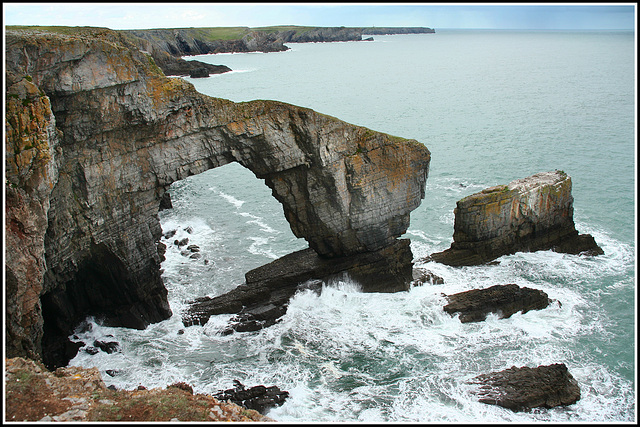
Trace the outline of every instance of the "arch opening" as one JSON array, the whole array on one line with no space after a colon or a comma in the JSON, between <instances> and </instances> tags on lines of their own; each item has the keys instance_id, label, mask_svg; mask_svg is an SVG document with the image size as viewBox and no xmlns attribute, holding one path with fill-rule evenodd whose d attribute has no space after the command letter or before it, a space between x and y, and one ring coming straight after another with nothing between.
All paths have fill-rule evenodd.
<instances>
[{"instance_id":1,"label":"arch opening","mask_svg":"<svg viewBox=\"0 0 640 427\"><path fill-rule=\"evenodd\" d=\"M161 242L167 247L163 264L163 280L169 291L170 302L181 306L183 302L201 296L212 296L228 292L244 282L245 273L285 255L308 247L306 240L295 236L284 214L282 205L273 196L268 186L249 169L236 162L232 162L174 182L167 191L170 195L172 208L160 210L158 215L163 232Z\"/></svg>"}]
</instances>

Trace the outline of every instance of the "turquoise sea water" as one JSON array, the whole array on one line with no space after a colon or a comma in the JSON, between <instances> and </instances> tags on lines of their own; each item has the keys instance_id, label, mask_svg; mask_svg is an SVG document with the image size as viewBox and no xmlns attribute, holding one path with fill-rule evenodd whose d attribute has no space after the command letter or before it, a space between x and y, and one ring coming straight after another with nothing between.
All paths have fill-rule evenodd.
<instances>
[{"instance_id":1,"label":"turquoise sea water","mask_svg":"<svg viewBox=\"0 0 640 427\"><path fill-rule=\"evenodd\" d=\"M380 422L627 422L636 420L636 322L635 41L633 32L440 31L435 34L375 36L373 42L289 44L290 52L207 55L189 58L232 67L233 72L190 81L202 93L235 101L271 99L308 107L351 123L424 143L433 153L424 201L412 214L408 233L417 265L444 277L445 285L422 286L397 294L363 294L354 282L326 285L320 295L304 292L294 297L282 322L262 331L221 336L217 333L231 316L214 316L207 325L184 328L179 317L188 299L227 292L242 282L245 272L307 245L291 233L280 206L264 183L236 163L175 183L170 190L175 208L159 213L164 231L178 230L169 240L163 274L174 316L143 331L104 327L94 323L90 338L111 334L121 343L122 353L89 355L82 351L70 364L100 367L106 382L123 388L162 387L177 381L189 382L196 392L209 393L231 387L234 378L248 385L278 385L292 394L285 404L268 413L275 420L291 422L347 421ZM544 251L501 257L499 265L457 268L418 261L424 256L450 247L456 201L484 188L553 169L563 169L573 180L574 218L578 232L592 234L606 255L590 258ZM466 381L477 375L516 366L534 366L564 362L581 387L581 400L567 407L520 413L476 402ZM556 302L545 309L474 324L463 324L443 312L444 294L508 283L544 290ZM182 256L172 241L184 237L200 247L203 258L195 260ZM113 378L105 373L107 369L119 371Z\"/></svg>"}]
</instances>

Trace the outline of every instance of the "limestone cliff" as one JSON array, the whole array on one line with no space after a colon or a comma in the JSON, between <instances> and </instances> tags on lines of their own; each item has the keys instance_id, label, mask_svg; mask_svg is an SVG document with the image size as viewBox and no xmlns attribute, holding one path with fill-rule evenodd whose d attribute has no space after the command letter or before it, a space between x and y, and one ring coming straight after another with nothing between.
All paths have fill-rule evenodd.
<instances>
[{"instance_id":1,"label":"limestone cliff","mask_svg":"<svg viewBox=\"0 0 640 427\"><path fill-rule=\"evenodd\" d=\"M455 216L453 242L450 248L443 252L432 254L428 259L451 265L475 265L485 263L501 256L521 251L525 252L551 249L560 252L578 254L584 252L594 256L603 253L590 235L579 235L575 228L573 217L573 198L571 194L571 178L562 171L554 171L537 174L502 185L488 188L464 198L458 202L454 212Z\"/></svg>"},{"instance_id":2,"label":"limestone cliff","mask_svg":"<svg viewBox=\"0 0 640 427\"><path fill-rule=\"evenodd\" d=\"M250 169L271 188L296 236L306 238L311 248L323 257L338 257L386 248L408 229L409 214L422 200L431 153L420 143L379 133L304 108L273 101L235 103L202 95L183 79L165 77L155 63L122 33L103 29L85 29L69 34L26 30L6 32L7 120L6 160L7 174L7 266L7 356L40 354L49 367L64 365L77 351L65 337L89 313L111 325L141 328L171 316L160 274L163 248L158 245L162 233L157 214L162 198L172 182L235 161Z\"/></svg>"},{"instance_id":3,"label":"limestone cliff","mask_svg":"<svg viewBox=\"0 0 640 427\"><path fill-rule=\"evenodd\" d=\"M140 39L136 43L143 46L156 58L156 52L165 52L174 56L185 56L212 53L235 52L273 52L284 51L289 49L284 43L330 42L345 41L361 41L363 34L416 34L435 33L433 29L422 27L387 27L381 28L341 27L274 26L254 28L242 27L183 28L167 29L122 30L122 32Z\"/></svg>"}]
</instances>

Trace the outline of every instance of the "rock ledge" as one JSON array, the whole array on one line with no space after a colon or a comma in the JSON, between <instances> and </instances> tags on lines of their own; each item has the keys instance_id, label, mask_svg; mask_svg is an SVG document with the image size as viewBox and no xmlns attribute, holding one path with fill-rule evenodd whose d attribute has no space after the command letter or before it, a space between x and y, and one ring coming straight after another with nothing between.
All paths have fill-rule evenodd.
<instances>
[{"instance_id":1,"label":"rock ledge","mask_svg":"<svg viewBox=\"0 0 640 427\"><path fill-rule=\"evenodd\" d=\"M479 402L497 405L516 411L527 411L537 407L551 408L563 405L570 405L580 400L580 390L577 382L569 372L564 362L545 366L540 366L536 368L524 367L518 368L514 366L505 370L481 375L473 379L469 384L477 384L482 386L475 392L479 397Z\"/></svg>"}]
</instances>

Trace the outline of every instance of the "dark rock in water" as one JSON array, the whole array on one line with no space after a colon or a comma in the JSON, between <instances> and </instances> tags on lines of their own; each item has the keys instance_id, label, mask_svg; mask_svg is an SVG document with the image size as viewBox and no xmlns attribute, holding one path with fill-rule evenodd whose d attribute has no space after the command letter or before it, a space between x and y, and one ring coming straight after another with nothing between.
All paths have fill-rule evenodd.
<instances>
[{"instance_id":1,"label":"dark rock in water","mask_svg":"<svg viewBox=\"0 0 640 427\"><path fill-rule=\"evenodd\" d=\"M556 171L536 174L523 179L516 180L507 185L501 185L485 189L460 200L454 210L455 216L453 242L450 248L442 252L432 254L423 261L433 261L454 266L477 265L486 263L504 255L550 249L558 252L588 255L599 255L604 253L590 234L579 235L575 228L573 217L573 198L571 194L571 178L562 171Z\"/></svg>"},{"instance_id":2,"label":"dark rock in water","mask_svg":"<svg viewBox=\"0 0 640 427\"><path fill-rule=\"evenodd\" d=\"M419 268L414 268L413 271L413 282L412 282L414 286L418 286L426 284L444 284L444 279L428 270Z\"/></svg>"},{"instance_id":3,"label":"dark rock in water","mask_svg":"<svg viewBox=\"0 0 640 427\"><path fill-rule=\"evenodd\" d=\"M361 285L363 292L392 292L408 290L412 279L412 256L409 239L400 239L394 244L379 251L329 259L321 257L310 248L292 253L246 273L246 283L227 293L213 298L205 297L194 300L182 317L185 326L206 324L212 314L239 313L231 321L230 326L222 333L253 331L272 325L285 313L289 300L297 291L311 288L318 290L322 282L341 278L346 274L350 279Z\"/></svg>"},{"instance_id":4,"label":"dark rock in water","mask_svg":"<svg viewBox=\"0 0 640 427\"><path fill-rule=\"evenodd\" d=\"M234 388L218 392L213 396L222 401L230 401L245 408L255 410L264 415L270 409L277 406L281 406L289 395L287 391L280 390L277 386L266 387L262 385L255 386L248 389L238 380L234 380Z\"/></svg>"},{"instance_id":5,"label":"dark rock in water","mask_svg":"<svg viewBox=\"0 0 640 427\"><path fill-rule=\"evenodd\" d=\"M174 244L179 247L187 245L189 241L189 238L186 237L180 240L175 239Z\"/></svg>"},{"instance_id":6,"label":"dark rock in water","mask_svg":"<svg viewBox=\"0 0 640 427\"><path fill-rule=\"evenodd\" d=\"M201 68L197 68L190 70L189 76L192 78L204 78L209 77L209 70L205 67L199 67Z\"/></svg>"},{"instance_id":7,"label":"dark rock in water","mask_svg":"<svg viewBox=\"0 0 640 427\"><path fill-rule=\"evenodd\" d=\"M187 250L191 251L192 252L199 252L200 250L199 246L194 244L187 246Z\"/></svg>"},{"instance_id":8,"label":"dark rock in water","mask_svg":"<svg viewBox=\"0 0 640 427\"><path fill-rule=\"evenodd\" d=\"M90 346L86 348L85 347L84 351L89 354L91 355L95 355L96 354L100 351L98 348L91 346Z\"/></svg>"},{"instance_id":9,"label":"dark rock in water","mask_svg":"<svg viewBox=\"0 0 640 427\"><path fill-rule=\"evenodd\" d=\"M473 393L479 396L479 402L501 406L516 411L527 411L537 407L552 408L558 406L570 405L580 400L580 389L577 382L569 372L564 362L535 368L524 367L518 368L514 366L505 370L481 375L474 378L468 384L477 384L481 387Z\"/></svg>"},{"instance_id":10,"label":"dark rock in water","mask_svg":"<svg viewBox=\"0 0 640 427\"><path fill-rule=\"evenodd\" d=\"M120 350L120 347L118 342L106 342L104 341L96 340L93 342L93 346L98 348L103 351L109 354L116 352Z\"/></svg>"},{"instance_id":11,"label":"dark rock in water","mask_svg":"<svg viewBox=\"0 0 640 427\"><path fill-rule=\"evenodd\" d=\"M530 310L544 309L549 305L550 300L545 292L525 287L521 288L517 284L497 285L484 289L471 290L447 296L449 302L443 310L452 315L460 312L460 320L462 323L484 321L489 313L497 313L502 318L507 318L519 311L525 313Z\"/></svg>"},{"instance_id":12,"label":"dark rock in water","mask_svg":"<svg viewBox=\"0 0 640 427\"><path fill-rule=\"evenodd\" d=\"M112 377L114 377L119 374L119 371L115 370L106 370L105 373Z\"/></svg>"},{"instance_id":13,"label":"dark rock in water","mask_svg":"<svg viewBox=\"0 0 640 427\"><path fill-rule=\"evenodd\" d=\"M369 38L365 38L361 41L374 41L374 38L372 37L367 37Z\"/></svg>"}]
</instances>

